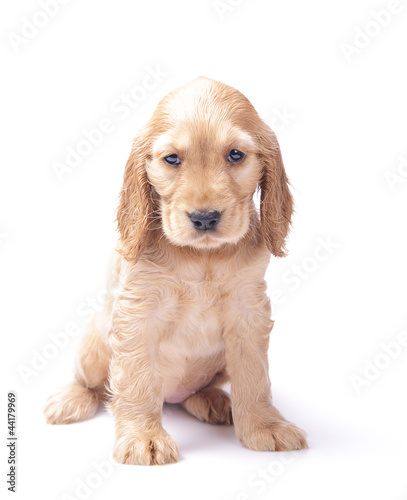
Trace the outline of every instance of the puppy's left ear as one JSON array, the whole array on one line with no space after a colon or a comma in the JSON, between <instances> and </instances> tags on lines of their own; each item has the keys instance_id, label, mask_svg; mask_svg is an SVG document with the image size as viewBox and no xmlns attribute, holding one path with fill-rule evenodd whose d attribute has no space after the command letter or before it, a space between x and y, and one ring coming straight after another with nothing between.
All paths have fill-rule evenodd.
<instances>
[{"instance_id":1,"label":"puppy's left ear","mask_svg":"<svg viewBox=\"0 0 407 500\"><path fill-rule=\"evenodd\" d=\"M273 131L264 123L262 128L259 132L258 137L260 144L260 150L259 154L262 165L262 176L259 184L261 191L261 232L268 248L272 254L278 257L282 257L286 255L286 240L290 227L293 210L293 199L289 189L289 182L283 164L280 148L276 137Z\"/></svg>"}]
</instances>

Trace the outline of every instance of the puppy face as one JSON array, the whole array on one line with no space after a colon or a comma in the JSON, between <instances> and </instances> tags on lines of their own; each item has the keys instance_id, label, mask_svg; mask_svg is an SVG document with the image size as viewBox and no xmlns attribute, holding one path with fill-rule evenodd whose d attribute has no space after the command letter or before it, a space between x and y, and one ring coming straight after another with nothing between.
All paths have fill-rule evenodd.
<instances>
[{"instance_id":1,"label":"puppy face","mask_svg":"<svg viewBox=\"0 0 407 500\"><path fill-rule=\"evenodd\" d=\"M181 117L170 130L157 138L153 144L151 160L147 162L147 175L159 196L163 231L170 241L177 245L186 245L198 248L214 248L226 243L235 243L248 231L253 195L261 176L262 167L257 157L256 145L250 135L226 119L221 122L216 118L205 116L197 109L191 109L190 115L187 103ZM179 108L175 116L180 116Z\"/></svg>"},{"instance_id":2,"label":"puppy face","mask_svg":"<svg viewBox=\"0 0 407 500\"><path fill-rule=\"evenodd\" d=\"M225 244L235 244L248 232L254 207L252 199L257 186L261 188L261 230L269 249L276 255L284 255L284 241L288 231L292 209L292 202L278 144L273 132L261 120L249 101L237 90L209 79L200 78L174 91L162 100L146 127L135 140L134 147L126 168L118 215L119 228L122 236L122 253L130 260L139 257L148 239L148 230L154 221L160 220L160 228L172 244L200 249L218 248Z\"/></svg>"}]
</instances>

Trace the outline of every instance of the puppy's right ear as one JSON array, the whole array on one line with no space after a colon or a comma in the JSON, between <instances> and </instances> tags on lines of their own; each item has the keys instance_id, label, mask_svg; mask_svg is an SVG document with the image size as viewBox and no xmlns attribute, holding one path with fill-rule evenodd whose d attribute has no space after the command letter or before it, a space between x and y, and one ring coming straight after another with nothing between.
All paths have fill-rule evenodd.
<instances>
[{"instance_id":1,"label":"puppy's right ear","mask_svg":"<svg viewBox=\"0 0 407 500\"><path fill-rule=\"evenodd\" d=\"M152 189L147 177L146 168L146 164L149 148L149 138L146 132L142 132L134 139L132 150L126 165L122 189L120 195L120 200L117 212L117 217L118 229L120 233L120 244L118 251L125 259L134 263L138 261L146 246L148 240L149 226L153 216L153 210Z\"/></svg>"}]
</instances>

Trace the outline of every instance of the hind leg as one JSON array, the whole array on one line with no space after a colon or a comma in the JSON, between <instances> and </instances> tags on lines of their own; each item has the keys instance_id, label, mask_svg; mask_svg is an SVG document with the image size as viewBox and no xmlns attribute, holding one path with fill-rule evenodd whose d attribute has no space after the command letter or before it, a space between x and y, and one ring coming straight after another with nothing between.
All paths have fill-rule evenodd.
<instances>
[{"instance_id":1,"label":"hind leg","mask_svg":"<svg viewBox=\"0 0 407 500\"><path fill-rule=\"evenodd\" d=\"M109 357L110 359L109 350L102 337L96 328L94 320L92 322L84 337L78 353L75 369L75 381L60 390L48 399L44 411L48 424L67 424L92 418L105 397L105 385L108 373Z\"/></svg>"},{"instance_id":2,"label":"hind leg","mask_svg":"<svg viewBox=\"0 0 407 500\"><path fill-rule=\"evenodd\" d=\"M74 382L61 389L48 399L44 411L48 424L68 424L92 418L95 414L99 406L100 402L99 396L97 392L91 389L86 388L80 382Z\"/></svg>"},{"instance_id":3,"label":"hind leg","mask_svg":"<svg viewBox=\"0 0 407 500\"><path fill-rule=\"evenodd\" d=\"M220 372L209 385L201 389L181 403L181 406L187 410L191 414L200 420L207 423L229 425L233 424L231 403L229 395L217 385L222 385L227 379L224 372Z\"/></svg>"}]
</instances>

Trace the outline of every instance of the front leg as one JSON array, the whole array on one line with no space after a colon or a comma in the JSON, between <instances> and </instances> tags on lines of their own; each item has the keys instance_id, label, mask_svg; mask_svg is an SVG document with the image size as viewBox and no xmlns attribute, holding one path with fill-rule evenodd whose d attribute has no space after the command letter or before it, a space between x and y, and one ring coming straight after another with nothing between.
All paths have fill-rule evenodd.
<instances>
[{"instance_id":1,"label":"front leg","mask_svg":"<svg viewBox=\"0 0 407 500\"><path fill-rule=\"evenodd\" d=\"M178 461L179 452L176 444L162 427L162 415L163 397L162 382L155 363L155 354L153 339L157 331L157 326L150 321L142 304L135 303L134 299L122 299L118 301L114 316L112 333L110 338L113 354L111 363L109 380L112 397L110 407L115 418L116 432L116 440L114 452L114 458L120 463L127 464L160 465Z\"/></svg>"},{"instance_id":2,"label":"front leg","mask_svg":"<svg viewBox=\"0 0 407 500\"><path fill-rule=\"evenodd\" d=\"M232 300L226 316L224 335L226 355L226 366L231 382L231 395L233 419L237 436L245 447L255 450L286 451L307 448L306 434L293 424L287 421L271 403L271 390L270 385L267 354L269 342L269 336L273 323L270 319L270 306L269 301L265 294L256 293L252 298L246 295L244 299Z\"/></svg>"}]
</instances>

